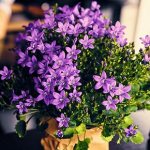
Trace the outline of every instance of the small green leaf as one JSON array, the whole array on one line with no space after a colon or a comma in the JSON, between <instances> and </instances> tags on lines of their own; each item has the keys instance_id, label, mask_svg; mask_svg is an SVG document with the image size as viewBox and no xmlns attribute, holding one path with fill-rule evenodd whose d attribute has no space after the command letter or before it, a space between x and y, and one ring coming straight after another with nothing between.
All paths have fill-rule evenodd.
<instances>
[{"instance_id":1,"label":"small green leaf","mask_svg":"<svg viewBox=\"0 0 150 150\"><path fill-rule=\"evenodd\" d=\"M131 116L126 116L124 119L124 120L121 126L124 128L126 128L132 124L133 124L133 118L132 120Z\"/></svg>"},{"instance_id":2,"label":"small green leaf","mask_svg":"<svg viewBox=\"0 0 150 150\"><path fill-rule=\"evenodd\" d=\"M138 107L134 105L130 106L129 105L126 109L127 114L128 113L135 112L138 110Z\"/></svg>"},{"instance_id":3,"label":"small green leaf","mask_svg":"<svg viewBox=\"0 0 150 150\"><path fill-rule=\"evenodd\" d=\"M86 130L86 125L82 123L83 124L80 124L77 128L76 126L76 130L77 134L81 134L85 132Z\"/></svg>"},{"instance_id":4,"label":"small green leaf","mask_svg":"<svg viewBox=\"0 0 150 150\"><path fill-rule=\"evenodd\" d=\"M76 143L73 149L74 150L88 150L89 146L90 140L91 139L87 138L83 141L79 141L77 145Z\"/></svg>"},{"instance_id":5,"label":"small green leaf","mask_svg":"<svg viewBox=\"0 0 150 150\"><path fill-rule=\"evenodd\" d=\"M141 144L144 140L144 138L141 132L138 132L136 135L130 138L131 142L133 142L135 144Z\"/></svg>"},{"instance_id":6,"label":"small green leaf","mask_svg":"<svg viewBox=\"0 0 150 150\"><path fill-rule=\"evenodd\" d=\"M15 130L16 128L16 132L20 138L24 137L24 136L26 132L26 122L22 120L20 121L16 124Z\"/></svg>"},{"instance_id":7,"label":"small green leaf","mask_svg":"<svg viewBox=\"0 0 150 150\"><path fill-rule=\"evenodd\" d=\"M140 89L140 85L136 83L132 84L131 85L131 93L137 93Z\"/></svg>"},{"instance_id":8,"label":"small green leaf","mask_svg":"<svg viewBox=\"0 0 150 150\"><path fill-rule=\"evenodd\" d=\"M145 107L145 109L150 110L150 104L146 104Z\"/></svg>"},{"instance_id":9,"label":"small green leaf","mask_svg":"<svg viewBox=\"0 0 150 150\"><path fill-rule=\"evenodd\" d=\"M103 139L104 140L108 142L112 141L112 140L114 136L115 135L108 136L110 137L104 137L102 134L101 136Z\"/></svg>"},{"instance_id":10,"label":"small green leaf","mask_svg":"<svg viewBox=\"0 0 150 150\"><path fill-rule=\"evenodd\" d=\"M63 138L69 138L73 137L73 136L75 132L75 128L66 128L64 132L63 133Z\"/></svg>"}]
</instances>

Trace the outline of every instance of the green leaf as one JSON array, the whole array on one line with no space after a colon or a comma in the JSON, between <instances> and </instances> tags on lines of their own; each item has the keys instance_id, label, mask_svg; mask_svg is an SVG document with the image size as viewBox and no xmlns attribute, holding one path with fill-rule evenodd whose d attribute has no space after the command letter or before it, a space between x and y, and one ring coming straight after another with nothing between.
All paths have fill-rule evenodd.
<instances>
[{"instance_id":1,"label":"green leaf","mask_svg":"<svg viewBox=\"0 0 150 150\"><path fill-rule=\"evenodd\" d=\"M63 133L63 138L69 138L73 137L73 136L75 132L75 128L66 128L64 132Z\"/></svg>"},{"instance_id":2,"label":"green leaf","mask_svg":"<svg viewBox=\"0 0 150 150\"><path fill-rule=\"evenodd\" d=\"M105 137L102 135L101 134L102 139L108 142L112 141L112 140L114 136L115 135L108 136L110 137Z\"/></svg>"},{"instance_id":3,"label":"green leaf","mask_svg":"<svg viewBox=\"0 0 150 150\"><path fill-rule=\"evenodd\" d=\"M74 150L88 150L89 146L90 140L91 139L87 138L83 141L79 141L77 145L76 143L73 149Z\"/></svg>"},{"instance_id":4,"label":"green leaf","mask_svg":"<svg viewBox=\"0 0 150 150\"><path fill-rule=\"evenodd\" d=\"M141 144L144 140L144 138L141 132L138 132L136 135L130 138L131 142L133 142L135 144Z\"/></svg>"},{"instance_id":5,"label":"green leaf","mask_svg":"<svg viewBox=\"0 0 150 150\"><path fill-rule=\"evenodd\" d=\"M127 114L128 113L135 112L138 110L138 107L134 105L130 106L129 105L126 109Z\"/></svg>"},{"instance_id":6,"label":"green leaf","mask_svg":"<svg viewBox=\"0 0 150 150\"><path fill-rule=\"evenodd\" d=\"M146 104L145 107L145 109L150 110L150 104Z\"/></svg>"},{"instance_id":7,"label":"green leaf","mask_svg":"<svg viewBox=\"0 0 150 150\"><path fill-rule=\"evenodd\" d=\"M82 123L77 127L76 126L76 130L77 134L81 134L85 132L86 130L86 125Z\"/></svg>"},{"instance_id":8,"label":"green leaf","mask_svg":"<svg viewBox=\"0 0 150 150\"><path fill-rule=\"evenodd\" d=\"M140 85L136 83L132 83L134 84L131 84L131 93L137 93L140 89Z\"/></svg>"},{"instance_id":9,"label":"green leaf","mask_svg":"<svg viewBox=\"0 0 150 150\"><path fill-rule=\"evenodd\" d=\"M131 116L126 116L124 119L124 120L121 126L124 128L126 128L132 124L133 124L133 118L132 120Z\"/></svg>"},{"instance_id":10,"label":"green leaf","mask_svg":"<svg viewBox=\"0 0 150 150\"><path fill-rule=\"evenodd\" d=\"M16 132L20 138L24 137L24 136L26 132L26 122L22 120L20 121L16 124L15 130L16 128Z\"/></svg>"}]
</instances>

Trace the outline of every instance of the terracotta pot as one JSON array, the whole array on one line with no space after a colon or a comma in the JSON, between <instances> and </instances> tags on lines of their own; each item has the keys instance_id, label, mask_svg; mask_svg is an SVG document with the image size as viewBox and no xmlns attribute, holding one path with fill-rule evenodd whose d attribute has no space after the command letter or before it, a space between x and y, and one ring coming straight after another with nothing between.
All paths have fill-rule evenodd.
<instances>
[{"instance_id":1,"label":"terracotta pot","mask_svg":"<svg viewBox=\"0 0 150 150\"><path fill-rule=\"evenodd\" d=\"M56 138L53 136L54 132L58 129L58 125L55 119L50 119L48 122L49 126L46 130L47 135L41 141L41 143L44 148L44 150L73 150L74 145L79 142L78 141L77 135L74 135L72 138L68 139L60 139ZM109 150L108 142L104 141L101 137L101 131L103 131L99 128L95 128L87 130L85 134L83 134L79 135L79 139L82 141L84 138L85 135L85 138L90 138L91 140L89 147L89 150Z\"/></svg>"}]
</instances>

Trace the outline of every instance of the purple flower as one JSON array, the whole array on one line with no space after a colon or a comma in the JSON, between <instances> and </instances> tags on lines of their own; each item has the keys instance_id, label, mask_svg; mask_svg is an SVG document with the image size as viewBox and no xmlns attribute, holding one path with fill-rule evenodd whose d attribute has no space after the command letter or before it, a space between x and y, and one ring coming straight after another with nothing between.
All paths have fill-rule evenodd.
<instances>
[{"instance_id":1,"label":"purple flower","mask_svg":"<svg viewBox=\"0 0 150 150\"><path fill-rule=\"evenodd\" d=\"M59 56L55 55L54 55L52 59L53 59L54 62L53 69L57 69L64 66L66 64L71 64L71 61L69 59L65 59L65 53L66 52L62 51Z\"/></svg>"},{"instance_id":2,"label":"purple flower","mask_svg":"<svg viewBox=\"0 0 150 150\"><path fill-rule=\"evenodd\" d=\"M113 83L114 81L114 79L109 78L111 79L107 78L106 72L104 70L101 75L101 76L94 75L93 77L96 82L97 82L95 86L96 91L97 90L103 87L103 88L105 92L109 90L108 89L109 85Z\"/></svg>"},{"instance_id":3,"label":"purple flower","mask_svg":"<svg viewBox=\"0 0 150 150\"><path fill-rule=\"evenodd\" d=\"M67 106L67 105L70 101L66 96L66 95L65 91L61 91L61 93L60 94L55 92L53 93L54 99L52 104L56 106L57 109L62 109Z\"/></svg>"},{"instance_id":4,"label":"purple flower","mask_svg":"<svg viewBox=\"0 0 150 150\"><path fill-rule=\"evenodd\" d=\"M64 36L68 33L69 23L67 21L64 25L62 22L58 22L58 29L57 27L56 32L60 33Z\"/></svg>"},{"instance_id":5,"label":"purple flower","mask_svg":"<svg viewBox=\"0 0 150 150\"><path fill-rule=\"evenodd\" d=\"M110 96L108 96L107 100L102 102L102 103L106 108L106 110L110 110L111 109L116 110L117 109L116 105L118 102L118 100L116 99L112 99L112 97Z\"/></svg>"},{"instance_id":6,"label":"purple flower","mask_svg":"<svg viewBox=\"0 0 150 150\"><path fill-rule=\"evenodd\" d=\"M40 74L44 76L48 71L49 67L48 69L48 64L46 63L40 62L38 63L39 71L38 69L38 74Z\"/></svg>"},{"instance_id":7,"label":"purple flower","mask_svg":"<svg viewBox=\"0 0 150 150\"><path fill-rule=\"evenodd\" d=\"M105 30L101 28L100 29L98 24L94 24L96 25L93 25L93 29L89 31L89 35L93 35L92 36L97 38L98 37L104 34L104 32ZM103 31L103 34L102 33Z\"/></svg>"},{"instance_id":8,"label":"purple flower","mask_svg":"<svg viewBox=\"0 0 150 150\"><path fill-rule=\"evenodd\" d=\"M149 54L145 54L144 57L144 62L148 62L146 63L150 62L150 58Z\"/></svg>"},{"instance_id":9,"label":"purple flower","mask_svg":"<svg viewBox=\"0 0 150 150\"><path fill-rule=\"evenodd\" d=\"M78 36L79 34L83 32L84 31L80 28L82 27L80 23L77 23L75 26L71 24L69 26L68 34L73 34L74 36Z\"/></svg>"},{"instance_id":10,"label":"purple flower","mask_svg":"<svg viewBox=\"0 0 150 150\"><path fill-rule=\"evenodd\" d=\"M109 32L110 37L114 39L116 38L116 39L123 36L124 34L124 30L126 27L121 25L119 21L117 21L115 25L116 26L111 26L111 28Z\"/></svg>"},{"instance_id":11,"label":"purple flower","mask_svg":"<svg viewBox=\"0 0 150 150\"><path fill-rule=\"evenodd\" d=\"M26 66L30 68L29 71L30 75L31 74L35 71L37 70L38 64L37 58L34 56L32 56L31 61L26 64Z\"/></svg>"},{"instance_id":12,"label":"purple flower","mask_svg":"<svg viewBox=\"0 0 150 150\"><path fill-rule=\"evenodd\" d=\"M78 92L75 88L73 91L74 92L69 94L71 100L74 101L81 102L81 98L80 98L82 94L82 92Z\"/></svg>"},{"instance_id":13,"label":"purple flower","mask_svg":"<svg viewBox=\"0 0 150 150\"><path fill-rule=\"evenodd\" d=\"M122 47L126 45L127 43L127 38L124 39L123 37L119 37L117 40L118 44Z\"/></svg>"},{"instance_id":14,"label":"purple flower","mask_svg":"<svg viewBox=\"0 0 150 150\"><path fill-rule=\"evenodd\" d=\"M21 102L20 101L18 105L16 105L16 107L19 111L19 114L22 114L27 112L28 111L27 108L26 103Z\"/></svg>"},{"instance_id":15,"label":"purple flower","mask_svg":"<svg viewBox=\"0 0 150 150\"><path fill-rule=\"evenodd\" d=\"M10 79L12 74L12 70L7 70L9 69L5 66L4 65L3 70L0 70L1 80Z\"/></svg>"},{"instance_id":16,"label":"purple flower","mask_svg":"<svg viewBox=\"0 0 150 150\"><path fill-rule=\"evenodd\" d=\"M80 39L79 42L83 45L84 49L90 48L93 49L94 48L93 43L94 43L94 39L89 39L88 35L86 35L85 34L84 39Z\"/></svg>"},{"instance_id":17,"label":"purple flower","mask_svg":"<svg viewBox=\"0 0 150 150\"><path fill-rule=\"evenodd\" d=\"M137 134L137 132L134 126L132 125L127 128L125 130L126 137L130 137L133 136Z\"/></svg>"},{"instance_id":18,"label":"purple flower","mask_svg":"<svg viewBox=\"0 0 150 150\"><path fill-rule=\"evenodd\" d=\"M80 81L80 77L76 77L76 78L73 76L72 75L69 79L69 85L73 86L75 89L78 85L79 86L82 84L78 81Z\"/></svg>"},{"instance_id":19,"label":"purple flower","mask_svg":"<svg viewBox=\"0 0 150 150\"><path fill-rule=\"evenodd\" d=\"M83 17L85 18L80 19L80 21L82 25L85 29L89 27L92 23L92 19L88 16Z\"/></svg>"},{"instance_id":20,"label":"purple flower","mask_svg":"<svg viewBox=\"0 0 150 150\"><path fill-rule=\"evenodd\" d=\"M64 137L63 136L63 131L61 130L57 130L56 135L60 138Z\"/></svg>"},{"instance_id":21,"label":"purple flower","mask_svg":"<svg viewBox=\"0 0 150 150\"><path fill-rule=\"evenodd\" d=\"M38 88L37 91L39 94L39 95L36 99L36 101L39 101L44 100L45 104L48 105L52 104L54 98L52 93L50 93L52 92L46 89L43 90Z\"/></svg>"},{"instance_id":22,"label":"purple flower","mask_svg":"<svg viewBox=\"0 0 150 150\"><path fill-rule=\"evenodd\" d=\"M140 41L141 39L142 43L145 47L149 47L150 45L150 36L148 35L146 35L143 39L141 36Z\"/></svg>"},{"instance_id":23,"label":"purple flower","mask_svg":"<svg viewBox=\"0 0 150 150\"><path fill-rule=\"evenodd\" d=\"M119 84L119 87L116 87L115 94L116 95L120 96L119 97L119 102L121 102L125 99L131 99L130 95L127 93L131 90L131 86L124 86L121 84Z\"/></svg>"},{"instance_id":24,"label":"purple flower","mask_svg":"<svg viewBox=\"0 0 150 150\"><path fill-rule=\"evenodd\" d=\"M110 83L111 84L106 84L105 89L104 88L103 93L108 93L113 97L115 95L116 85L116 81L113 79L109 79Z\"/></svg>"},{"instance_id":25,"label":"purple flower","mask_svg":"<svg viewBox=\"0 0 150 150\"><path fill-rule=\"evenodd\" d=\"M94 0L91 4L91 9L94 10L99 10L100 9L100 5L97 5L99 4L95 1Z\"/></svg>"},{"instance_id":26,"label":"purple flower","mask_svg":"<svg viewBox=\"0 0 150 150\"><path fill-rule=\"evenodd\" d=\"M81 51L77 49L76 50L76 45L74 45L70 48L71 47L66 47L66 51L68 52L67 57L67 58L77 60L77 56Z\"/></svg>"},{"instance_id":27,"label":"purple flower","mask_svg":"<svg viewBox=\"0 0 150 150\"><path fill-rule=\"evenodd\" d=\"M24 53L20 51L19 50L18 55L20 58L18 60L18 64L19 64L23 67L25 67L29 61L29 56L27 52Z\"/></svg>"},{"instance_id":28,"label":"purple flower","mask_svg":"<svg viewBox=\"0 0 150 150\"><path fill-rule=\"evenodd\" d=\"M58 127L59 125L59 128L65 127L66 129L69 125L70 118L64 116L66 115L62 114L61 115L61 116L56 118L56 119L59 123Z\"/></svg>"}]
</instances>

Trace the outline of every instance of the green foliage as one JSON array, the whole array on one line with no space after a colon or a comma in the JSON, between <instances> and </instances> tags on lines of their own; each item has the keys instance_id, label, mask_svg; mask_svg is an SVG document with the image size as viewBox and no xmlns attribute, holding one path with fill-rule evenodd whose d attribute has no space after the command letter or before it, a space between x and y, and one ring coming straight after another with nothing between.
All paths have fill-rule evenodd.
<instances>
[{"instance_id":1,"label":"green foliage","mask_svg":"<svg viewBox=\"0 0 150 150\"><path fill-rule=\"evenodd\" d=\"M144 140L144 138L142 134L140 133L142 132L138 132L136 135L130 138L131 142L133 142L135 144L141 144Z\"/></svg>"},{"instance_id":2,"label":"green foliage","mask_svg":"<svg viewBox=\"0 0 150 150\"><path fill-rule=\"evenodd\" d=\"M85 132L86 130L86 125L82 123L83 124L81 124L77 127L74 129L76 130L77 134L81 134Z\"/></svg>"},{"instance_id":3,"label":"green foliage","mask_svg":"<svg viewBox=\"0 0 150 150\"><path fill-rule=\"evenodd\" d=\"M75 132L75 128L66 128L64 132L63 133L63 138L65 139L66 138L70 138L74 136Z\"/></svg>"},{"instance_id":4,"label":"green foliage","mask_svg":"<svg viewBox=\"0 0 150 150\"><path fill-rule=\"evenodd\" d=\"M22 120L20 120L16 125L15 130L16 128L16 132L20 138L23 138L26 132L26 122Z\"/></svg>"},{"instance_id":5,"label":"green foliage","mask_svg":"<svg viewBox=\"0 0 150 150\"><path fill-rule=\"evenodd\" d=\"M114 136L115 135L112 135L108 137L101 136L103 140L107 141L108 142L112 141L112 140Z\"/></svg>"},{"instance_id":6,"label":"green foliage","mask_svg":"<svg viewBox=\"0 0 150 150\"><path fill-rule=\"evenodd\" d=\"M79 141L77 145L76 143L73 150L88 150L89 146L90 140L91 139L88 138L84 139L84 141Z\"/></svg>"}]
</instances>

